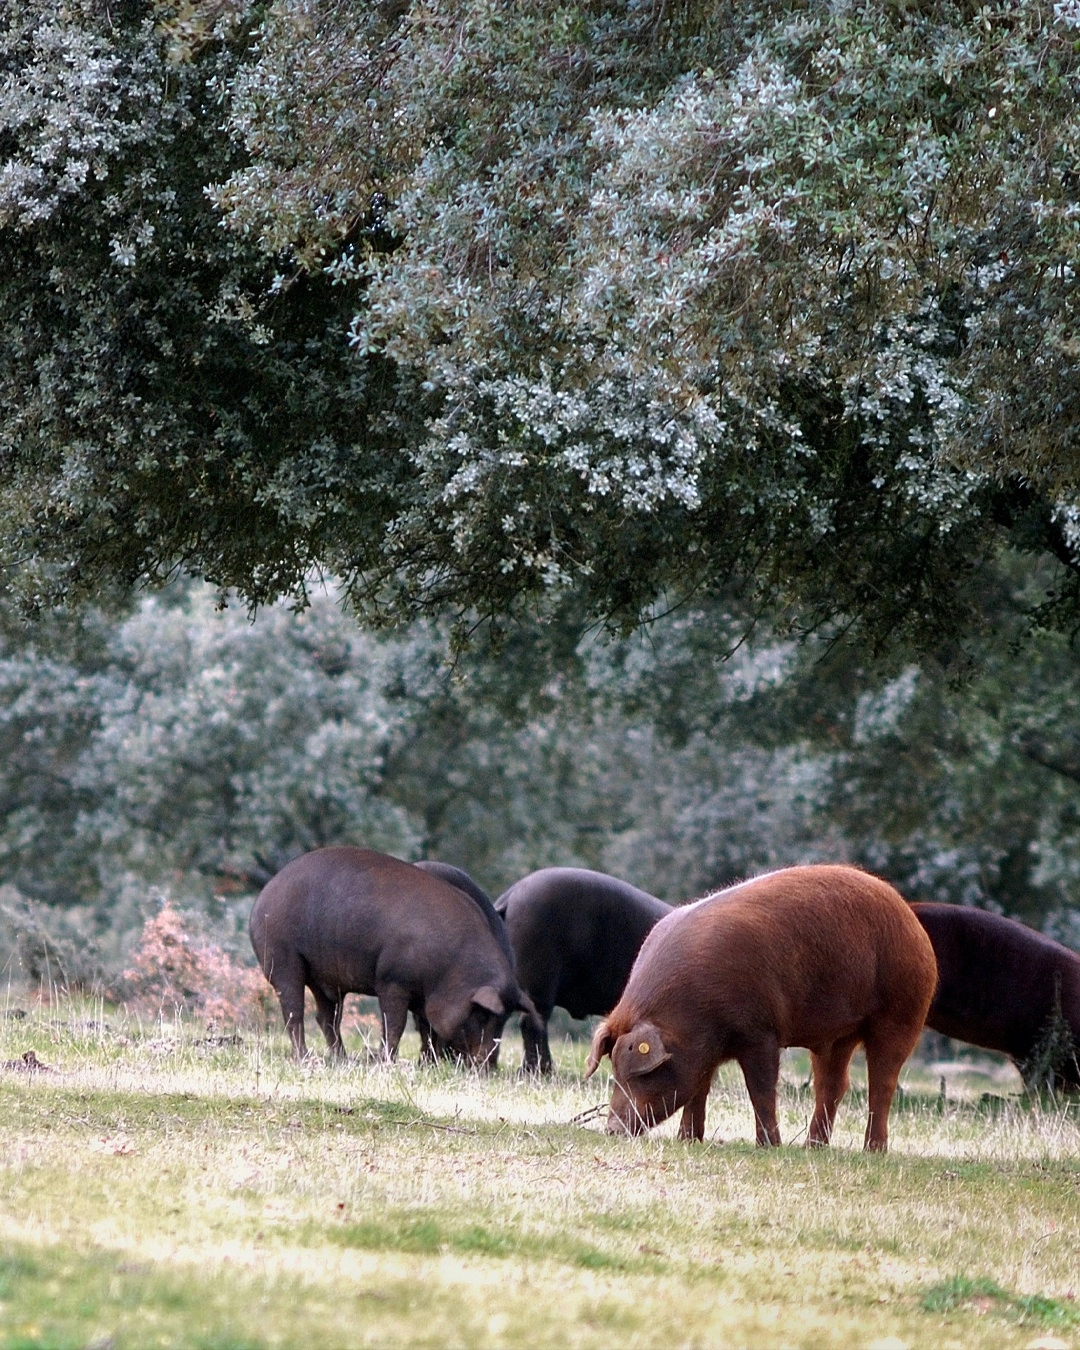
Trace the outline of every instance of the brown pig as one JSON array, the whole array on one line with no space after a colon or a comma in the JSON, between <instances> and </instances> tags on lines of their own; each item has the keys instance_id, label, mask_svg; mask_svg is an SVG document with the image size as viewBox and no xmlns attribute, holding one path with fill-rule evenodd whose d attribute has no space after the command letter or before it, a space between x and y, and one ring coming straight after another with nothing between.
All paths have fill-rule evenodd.
<instances>
[{"instance_id":1,"label":"brown pig","mask_svg":"<svg viewBox=\"0 0 1080 1350\"><path fill-rule=\"evenodd\" d=\"M904 899L886 882L848 865L800 866L761 876L673 911L654 927L642 947L620 1001L594 1034L586 1077L610 1054L614 1077L608 1132L638 1134L683 1107L680 1138L703 1139L707 1096L719 1064L734 1059L740 1064L755 1113L758 1145L780 1144L775 1097L781 1048L798 1045L811 1051L816 1098L807 1144L824 1145L830 1141L836 1109L849 1084L848 1064L857 1045L865 1046L869 1080L869 1116L864 1147L886 1150L888 1115L901 1067L918 1039L938 978L932 945Z\"/></svg>"}]
</instances>

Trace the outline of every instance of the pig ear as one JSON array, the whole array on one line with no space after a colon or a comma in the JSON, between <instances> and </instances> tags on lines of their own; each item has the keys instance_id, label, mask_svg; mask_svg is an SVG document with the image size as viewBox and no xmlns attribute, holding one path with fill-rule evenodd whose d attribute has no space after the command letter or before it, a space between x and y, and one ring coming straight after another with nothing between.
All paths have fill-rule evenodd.
<instances>
[{"instance_id":1,"label":"pig ear","mask_svg":"<svg viewBox=\"0 0 1080 1350\"><path fill-rule=\"evenodd\" d=\"M437 991L426 1000L424 1014L437 1035L443 1040L449 1043L457 1036L470 1014L475 996L459 989L448 992L443 990Z\"/></svg>"},{"instance_id":2,"label":"pig ear","mask_svg":"<svg viewBox=\"0 0 1080 1350\"><path fill-rule=\"evenodd\" d=\"M605 1020L597 1028L594 1034L588 1059L586 1065L585 1079L590 1078L596 1071L605 1055L609 1055L616 1038Z\"/></svg>"},{"instance_id":3,"label":"pig ear","mask_svg":"<svg viewBox=\"0 0 1080 1350\"><path fill-rule=\"evenodd\" d=\"M624 1079L647 1074L672 1058L671 1053L666 1049L658 1029L651 1023L640 1023L633 1030L619 1038L612 1053L612 1062L617 1078Z\"/></svg>"},{"instance_id":4,"label":"pig ear","mask_svg":"<svg viewBox=\"0 0 1080 1350\"><path fill-rule=\"evenodd\" d=\"M483 986L472 993L471 1002L488 1011L498 1016L504 1015L506 1011L505 1005L498 991L493 986Z\"/></svg>"}]
</instances>

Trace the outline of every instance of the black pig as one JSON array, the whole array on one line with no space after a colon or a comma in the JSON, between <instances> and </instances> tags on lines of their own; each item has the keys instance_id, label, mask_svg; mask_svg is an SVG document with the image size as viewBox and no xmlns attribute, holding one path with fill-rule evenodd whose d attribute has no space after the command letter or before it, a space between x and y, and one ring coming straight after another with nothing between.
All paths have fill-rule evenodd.
<instances>
[{"instance_id":1,"label":"black pig","mask_svg":"<svg viewBox=\"0 0 1080 1350\"><path fill-rule=\"evenodd\" d=\"M390 856L359 848L333 847L306 854L285 866L262 890L251 912L250 934L257 959L279 997L286 1026L298 1058L306 1054L303 1019L305 985L314 995L317 1019L333 1055L344 1054L339 1028L344 998L350 991L379 998L385 1056L394 1058L410 1011L425 1020L451 1051L475 1065L492 1066L506 1016L520 1008L539 1035L543 1026L476 901L437 877Z\"/></svg>"},{"instance_id":2,"label":"black pig","mask_svg":"<svg viewBox=\"0 0 1080 1350\"><path fill-rule=\"evenodd\" d=\"M532 999L540 1018L541 1032L537 1035L528 1019L523 1020L524 1070L547 1074L553 1070L546 1023L555 1005L566 1008L574 1019L609 1012L619 1000L636 957L650 929L671 910L671 906L621 880L593 871L571 868L547 868L531 873L511 886L494 904L503 917L515 955L518 980Z\"/></svg>"},{"instance_id":3,"label":"black pig","mask_svg":"<svg viewBox=\"0 0 1080 1350\"><path fill-rule=\"evenodd\" d=\"M1048 1031L1056 1009L1072 1039L1072 1054L1063 1045L1061 1062L1053 1068L1056 1089L1080 1090L1080 955L1016 921L975 908L939 903L914 903L911 908L931 939L938 965L938 986L925 1025L950 1037L1009 1055L1027 1080L1035 1071L1034 1054Z\"/></svg>"}]
</instances>

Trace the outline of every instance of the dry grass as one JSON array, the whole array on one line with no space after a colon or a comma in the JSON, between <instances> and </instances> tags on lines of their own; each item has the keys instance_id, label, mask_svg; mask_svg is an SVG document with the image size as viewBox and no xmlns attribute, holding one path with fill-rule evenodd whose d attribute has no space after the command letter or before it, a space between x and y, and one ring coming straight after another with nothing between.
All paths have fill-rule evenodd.
<instances>
[{"instance_id":1,"label":"dry grass","mask_svg":"<svg viewBox=\"0 0 1080 1350\"><path fill-rule=\"evenodd\" d=\"M139 1025L85 1006L63 1005L0 1021L0 1061L33 1048L57 1073L0 1072L0 1346L487 1346L1022 1346L1050 1333L1080 1348L1080 1115L1076 1106L1031 1107L1015 1096L1016 1076L990 1066L910 1069L887 1158L862 1155L863 1104L846 1102L832 1151L754 1150L750 1110L737 1073L725 1072L711 1100L706 1147L689 1147L671 1138L672 1125L636 1142L606 1138L599 1118L574 1121L606 1098L605 1084L581 1082L582 1044L566 1042L559 1051L560 1072L551 1082L525 1082L506 1069L493 1078L402 1064L293 1065L281 1036L246 1036L239 1046L206 1045L193 1024ZM781 1130L797 1143L810 1112L803 1059L787 1063ZM511 1042L503 1058L516 1067L521 1049Z\"/></svg>"}]
</instances>

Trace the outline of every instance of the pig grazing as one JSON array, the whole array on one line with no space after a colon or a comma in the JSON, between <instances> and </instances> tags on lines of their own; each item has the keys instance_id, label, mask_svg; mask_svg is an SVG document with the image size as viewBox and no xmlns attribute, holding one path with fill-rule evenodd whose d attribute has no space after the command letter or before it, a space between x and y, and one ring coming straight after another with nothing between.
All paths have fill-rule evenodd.
<instances>
[{"instance_id":1,"label":"pig grazing","mask_svg":"<svg viewBox=\"0 0 1080 1350\"><path fill-rule=\"evenodd\" d=\"M822 1146L830 1141L836 1109L847 1088L849 1060L859 1043L865 1046L869 1080L868 1149L886 1150L888 1114L901 1067L918 1039L935 988L936 968L931 944L903 898L884 881L849 866L805 866L764 875L674 911L659 922L646 939L618 1005L595 1032L586 1077L610 1054L615 1078L608 1131L637 1134L683 1107L680 1138L703 1139L707 1097L718 1065L734 1058L740 1065L755 1112L758 1145L780 1144L775 1097L781 1048L797 1045L811 1050L816 1102L807 1143Z\"/></svg>"},{"instance_id":2,"label":"pig grazing","mask_svg":"<svg viewBox=\"0 0 1080 1350\"><path fill-rule=\"evenodd\" d=\"M1008 1054L1027 1080L1049 1069L1056 1090L1080 1090L1080 955L1016 921L978 909L938 903L918 903L910 906L932 941L940 978L926 1024L943 1035ZM1072 1040L1072 1053L1067 1045L1059 1045L1060 1063L1038 1065L1038 1048L1058 1015Z\"/></svg>"},{"instance_id":3,"label":"pig grazing","mask_svg":"<svg viewBox=\"0 0 1080 1350\"><path fill-rule=\"evenodd\" d=\"M263 889L253 907L250 923L252 946L263 970L278 995L286 1025L298 1058L306 1054L303 1019L305 985L314 995L317 1019L333 1055L343 1054L340 1026L344 998L350 991L379 998L385 1056L394 1058L410 1010L454 1053L477 1065L492 1065L505 1019L516 1008L539 1024L533 1005L518 986L511 964L475 900L439 878L402 861L370 850L337 846L309 853L286 865Z\"/></svg>"},{"instance_id":4,"label":"pig grazing","mask_svg":"<svg viewBox=\"0 0 1080 1350\"><path fill-rule=\"evenodd\" d=\"M539 1038L523 1023L524 1071L550 1073L553 1068L546 1025L555 1006L565 1007L575 1019L609 1012L618 1001L641 945L655 924L670 911L671 906L617 878L589 870L574 868L546 868L532 873L512 885L494 904L503 917L515 955L518 978L531 997L544 1026Z\"/></svg>"},{"instance_id":5,"label":"pig grazing","mask_svg":"<svg viewBox=\"0 0 1080 1350\"><path fill-rule=\"evenodd\" d=\"M497 912L489 896L467 872L453 865L433 860L421 860L412 865L446 882L470 897L483 913L488 926L513 969L515 958L502 917ZM414 1020L421 1039L421 1062L433 1062L440 1058L452 1058L454 1053L435 1033L422 1015L414 1013ZM492 1068L497 1062L497 1050L491 1061Z\"/></svg>"}]
</instances>

